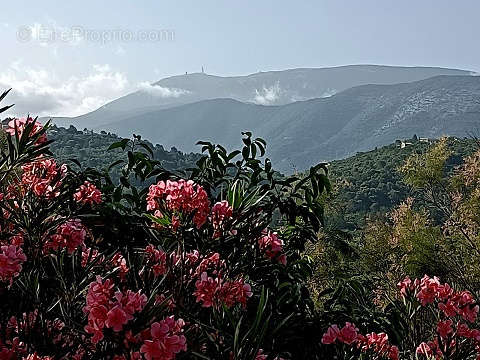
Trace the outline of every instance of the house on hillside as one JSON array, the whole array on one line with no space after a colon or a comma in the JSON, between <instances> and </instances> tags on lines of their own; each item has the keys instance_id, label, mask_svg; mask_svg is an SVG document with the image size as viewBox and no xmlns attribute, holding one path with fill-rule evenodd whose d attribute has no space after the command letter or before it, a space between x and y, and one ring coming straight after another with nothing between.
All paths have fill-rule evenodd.
<instances>
[{"instance_id":1,"label":"house on hillside","mask_svg":"<svg viewBox=\"0 0 480 360\"><path fill-rule=\"evenodd\" d=\"M403 140L397 139L395 142L396 146L402 149L408 146L410 146L414 144L410 141Z\"/></svg>"}]
</instances>

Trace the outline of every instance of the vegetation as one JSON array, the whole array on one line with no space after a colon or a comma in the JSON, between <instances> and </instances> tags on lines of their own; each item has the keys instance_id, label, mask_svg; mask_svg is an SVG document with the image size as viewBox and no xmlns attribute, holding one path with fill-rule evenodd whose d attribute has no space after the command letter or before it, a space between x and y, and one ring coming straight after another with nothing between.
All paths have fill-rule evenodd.
<instances>
[{"instance_id":1,"label":"vegetation","mask_svg":"<svg viewBox=\"0 0 480 360\"><path fill-rule=\"evenodd\" d=\"M423 359L478 360L480 346L479 311L480 281L480 152L475 141L443 138L431 144L416 142L404 149L391 146L331 164L319 164L302 176L280 177L265 154L266 142L244 132L242 149L228 153L222 146L200 141L202 155L177 156L177 165L195 157L195 165L183 170L169 170L149 144L136 137L124 140L107 134L84 134L72 129L50 128L30 119L12 119L1 139L0 179L0 359L160 359L349 359ZM95 153L108 137L112 141L103 159L94 160L95 167L86 166L83 158L61 165L50 149L55 149L53 138L62 130L71 134L60 137L67 145ZM63 144L54 151L68 157ZM96 165L108 158L114 166Z\"/></svg>"},{"instance_id":2,"label":"vegetation","mask_svg":"<svg viewBox=\"0 0 480 360\"><path fill-rule=\"evenodd\" d=\"M68 129L52 125L48 130L48 138L54 140L50 148L55 158L61 163L68 162L72 159L76 160L84 167L90 167L98 169L106 169L112 164L118 161L126 159L126 154L119 149L108 151L109 146L114 142L121 140L117 135L105 132L96 133L85 129L81 132L71 125ZM159 161L161 166L168 170L181 170L195 166L194 165L201 155L192 153L188 154L180 152L176 148L172 148L168 151L158 144L154 146L149 142L145 140L138 141L152 150L154 159ZM116 180L118 180L120 173L119 167L115 167L111 175Z\"/></svg>"},{"instance_id":3,"label":"vegetation","mask_svg":"<svg viewBox=\"0 0 480 360\"><path fill-rule=\"evenodd\" d=\"M399 170L403 163L413 154L422 155L432 144L418 141L418 139L413 138L405 141L411 144L401 149L399 142L367 152L363 152L343 160L332 161L329 167L329 174L334 187L329 204L330 214L329 218L332 223L336 221L336 226L346 230L354 230L363 226L366 218L379 214L383 214L389 211L413 194L411 189L402 179L402 175ZM476 141L471 139L448 138L447 145L451 152L445 164L447 172L451 172L454 168L462 163L464 157L473 153L477 146Z\"/></svg>"},{"instance_id":4,"label":"vegetation","mask_svg":"<svg viewBox=\"0 0 480 360\"><path fill-rule=\"evenodd\" d=\"M242 150L229 153L217 144L201 143L205 154L183 180L162 167L159 161L152 158L150 148L137 140L119 140L109 147L127 152L118 185L107 172L89 168L60 165L50 151L46 127L29 118L10 121L0 159L1 214L0 291L1 353L3 358L53 359L172 359L177 358L246 359L272 357L313 358L318 351L321 336L306 282L311 271L309 258L303 255L306 243L315 241L324 215L319 199L328 184L324 166L317 166L301 181L295 178L278 179L268 159L259 160L257 155L264 155L265 142L244 133ZM138 187L131 184L132 177L144 184L154 178L152 186Z\"/></svg>"}]
</instances>

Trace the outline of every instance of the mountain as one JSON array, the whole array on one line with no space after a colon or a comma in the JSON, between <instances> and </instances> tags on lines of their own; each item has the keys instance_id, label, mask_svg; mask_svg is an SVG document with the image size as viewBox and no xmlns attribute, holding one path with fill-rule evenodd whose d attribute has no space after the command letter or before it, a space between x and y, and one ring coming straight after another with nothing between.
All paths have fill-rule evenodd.
<instances>
[{"instance_id":1,"label":"mountain","mask_svg":"<svg viewBox=\"0 0 480 360\"><path fill-rule=\"evenodd\" d=\"M326 68L303 68L280 71L260 72L245 76L225 77L196 73L170 77L151 84L143 85L140 90L122 97L109 103L90 113L73 118L56 118L55 122L60 126L66 126L73 124L80 128L100 128L105 124L121 121L134 114L138 115L153 111L209 99L228 98L243 102L264 105L283 105L294 102L316 98L324 98L352 87L368 84L391 84L416 81L439 75L470 75L468 71L452 69L425 67L403 67L368 65L350 65L345 66Z\"/></svg>"},{"instance_id":2,"label":"mountain","mask_svg":"<svg viewBox=\"0 0 480 360\"><path fill-rule=\"evenodd\" d=\"M409 138L414 135L433 138L445 135L464 137L477 130L480 124L480 76L439 76L415 82L390 85L365 85L349 89L330 97L297 102L280 106L266 106L244 103L230 99L214 99L130 116L123 120L101 127L123 136L128 136L132 133L140 134L152 141L160 143L167 147L175 146L183 151L199 151L194 144L200 139L220 143L230 148L239 146L239 135L241 131L251 131L267 140L270 157L279 170L290 172L295 168L301 171L316 162L342 158L394 142L396 139Z\"/></svg>"}]
</instances>

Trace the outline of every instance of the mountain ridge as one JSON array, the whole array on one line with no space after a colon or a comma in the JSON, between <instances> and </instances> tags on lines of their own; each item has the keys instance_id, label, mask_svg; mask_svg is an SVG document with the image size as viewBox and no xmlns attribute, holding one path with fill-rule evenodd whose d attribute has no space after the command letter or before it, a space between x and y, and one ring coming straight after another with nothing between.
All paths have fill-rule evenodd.
<instances>
[{"instance_id":1,"label":"mountain ridge","mask_svg":"<svg viewBox=\"0 0 480 360\"><path fill-rule=\"evenodd\" d=\"M409 138L415 133L421 136L436 137L443 135L462 136L479 125L480 103L480 77L464 76L440 76L416 82L390 85L363 85L349 89L328 98L307 100L279 106L267 106L245 103L230 99L212 99L161 110L130 117L121 122L115 122L102 127L123 136L129 136L132 131L167 146L174 146L184 151L195 151L194 143L200 139L221 143L229 147L237 146L239 132L248 130L266 139L272 152L272 159L285 171L292 168L292 163L301 170L318 161L343 158L360 151L364 151L393 142L398 138Z\"/></svg>"}]
</instances>

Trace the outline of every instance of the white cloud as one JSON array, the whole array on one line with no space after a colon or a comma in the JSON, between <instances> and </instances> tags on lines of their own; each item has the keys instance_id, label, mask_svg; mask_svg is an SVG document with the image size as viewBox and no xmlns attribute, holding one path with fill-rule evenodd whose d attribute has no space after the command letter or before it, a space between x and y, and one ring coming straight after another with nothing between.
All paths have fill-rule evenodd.
<instances>
[{"instance_id":1,"label":"white cloud","mask_svg":"<svg viewBox=\"0 0 480 360\"><path fill-rule=\"evenodd\" d=\"M332 96L336 94L337 92L338 91L334 89L330 89L330 88L325 91L325 92L320 95L320 98L327 98Z\"/></svg>"},{"instance_id":2,"label":"white cloud","mask_svg":"<svg viewBox=\"0 0 480 360\"><path fill-rule=\"evenodd\" d=\"M34 116L77 116L96 109L107 102L124 95L129 92L134 90L124 73L112 70L109 65L94 65L90 73L83 76L72 76L67 79L59 79L54 71L26 66L20 61L15 61L6 70L0 71L0 91L5 89L12 88L11 92L5 100L3 105L12 103L16 104L8 115L23 116L29 113Z\"/></svg>"},{"instance_id":3,"label":"white cloud","mask_svg":"<svg viewBox=\"0 0 480 360\"><path fill-rule=\"evenodd\" d=\"M190 93L190 91L182 89L164 87L156 85L153 85L147 82L143 82L139 84L139 90L147 93L151 95L156 96L163 98L177 98L183 95Z\"/></svg>"},{"instance_id":4,"label":"white cloud","mask_svg":"<svg viewBox=\"0 0 480 360\"><path fill-rule=\"evenodd\" d=\"M256 96L255 94L254 101L255 103L263 105L273 105L280 98L282 91L279 84L278 80L275 84L267 88L267 87L263 86L263 89L259 91L256 88L255 90Z\"/></svg>"}]
</instances>

